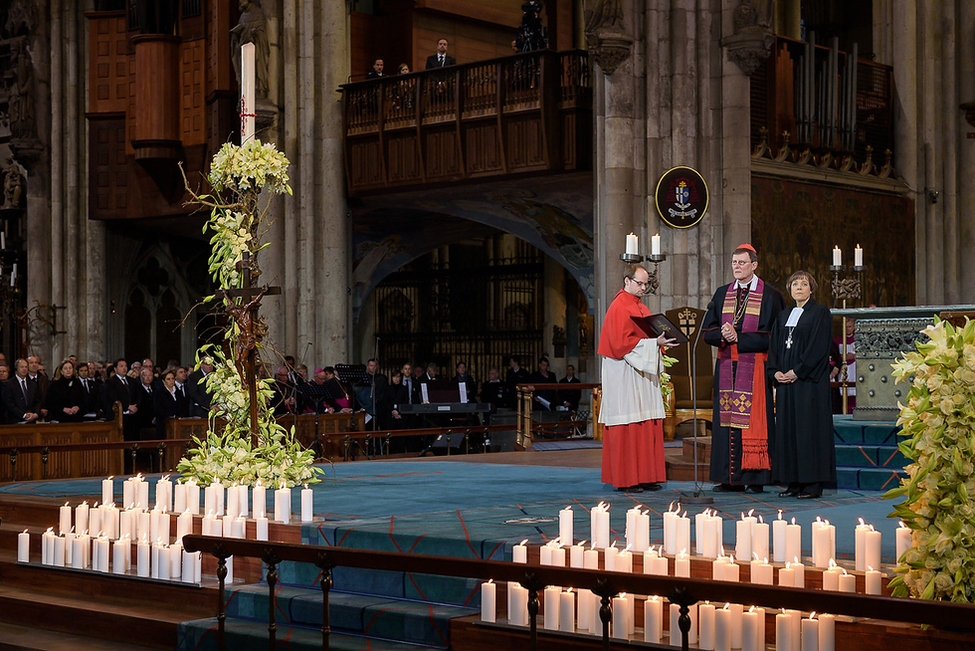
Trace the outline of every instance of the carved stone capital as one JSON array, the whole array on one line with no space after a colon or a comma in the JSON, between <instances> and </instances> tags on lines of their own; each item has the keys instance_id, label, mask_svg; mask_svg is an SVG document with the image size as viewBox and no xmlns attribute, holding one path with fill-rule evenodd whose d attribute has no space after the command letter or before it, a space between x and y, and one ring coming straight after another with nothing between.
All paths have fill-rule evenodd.
<instances>
[{"instance_id":1,"label":"carved stone capital","mask_svg":"<svg viewBox=\"0 0 975 651\"><path fill-rule=\"evenodd\" d=\"M613 28L600 28L591 33L587 34L587 39L591 58L594 63L598 63L604 74L612 75L621 64L631 55L633 39L622 30Z\"/></svg>"},{"instance_id":2,"label":"carved stone capital","mask_svg":"<svg viewBox=\"0 0 975 651\"><path fill-rule=\"evenodd\" d=\"M754 28L721 39L721 44L727 51L728 60L736 64L748 77L757 70L769 55L774 41L774 35L764 29Z\"/></svg>"}]
</instances>

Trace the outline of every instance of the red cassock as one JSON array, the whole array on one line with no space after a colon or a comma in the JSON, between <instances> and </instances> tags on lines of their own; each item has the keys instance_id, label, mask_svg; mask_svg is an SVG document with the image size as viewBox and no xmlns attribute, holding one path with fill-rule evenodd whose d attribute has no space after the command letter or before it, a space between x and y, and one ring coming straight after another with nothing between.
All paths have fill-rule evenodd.
<instances>
[{"instance_id":1,"label":"red cassock","mask_svg":"<svg viewBox=\"0 0 975 651\"><path fill-rule=\"evenodd\" d=\"M654 339L649 339L630 317L651 315L648 308L635 296L621 289L609 307L601 329L598 352L602 357L602 395L599 420L604 426L602 466L602 481L619 488L666 481L666 474L663 441L663 419L666 415L660 388L659 376L663 369L662 354Z\"/></svg>"}]
</instances>

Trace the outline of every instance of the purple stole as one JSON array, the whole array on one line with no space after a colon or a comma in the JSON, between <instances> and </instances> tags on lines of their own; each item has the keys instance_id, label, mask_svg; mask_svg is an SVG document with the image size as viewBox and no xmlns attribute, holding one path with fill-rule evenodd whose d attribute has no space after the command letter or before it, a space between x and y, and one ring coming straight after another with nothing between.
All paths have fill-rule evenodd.
<instances>
[{"instance_id":1,"label":"purple stole","mask_svg":"<svg viewBox=\"0 0 975 651\"><path fill-rule=\"evenodd\" d=\"M744 429L749 428L752 403L756 353L739 353L736 345L719 348L719 369L720 373L719 388L720 426ZM759 277L756 290L748 293L745 310L742 321L742 332L754 332L758 330L758 324L764 287L764 283ZM723 306L721 317L721 324L728 323L733 325L736 306L737 283L732 283L728 289ZM733 372L733 364L737 360L737 372Z\"/></svg>"}]
</instances>

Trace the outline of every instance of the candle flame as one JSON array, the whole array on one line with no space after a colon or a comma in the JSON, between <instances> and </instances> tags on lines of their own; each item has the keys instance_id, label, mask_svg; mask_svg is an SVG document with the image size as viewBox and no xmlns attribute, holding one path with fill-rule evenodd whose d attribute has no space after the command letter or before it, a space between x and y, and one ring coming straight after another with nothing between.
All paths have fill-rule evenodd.
<instances>
[{"instance_id":1,"label":"candle flame","mask_svg":"<svg viewBox=\"0 0 975 651\"><path fill-rule=\"evenodd\" d=\"M786 609L784 608L782 608L780 609L782 614L785 615L786 613Z\"/></svg>"},{"instance_id":2,"label":"candle flame","mask_svg":"<svg viewBox=\"0 0 975 651\"><path fill-rule=\"evenodd\" d=\"M830 524L829 520L824 520L824 526L830 526Z\"/></svg>"},{"instance_id":3,"label":"candle flame","mask_svg":"<svg viewBox=\"0 0 975 651\"><path fill-rule=\"evenodd\" d=\"M587 541L588 540L584 540L582 541L575 546L581 547L584 547Z\"/></svg>"},{"instance_id":4,"label":"candle flame","mask_svg":"<svg viewBox=\"0 0 975 651\"><path fill-rule=\"evenodd\" d=\"M53 533L53 527L49 527L46 532L47 533Z\"/></svg>"},{"instance_id":5,"label":"candle flame","mask_svg":"<svg viewBox=\"0 0 975 651\"><path fill-rule=\"evenodd\" d=\"M167 474L163 476L162 476L160 480L161 481L169 481L171 475Z\"/></svg>"},{"instance_id":6,"label":"candle flame","mask_svg":"<svg viewBox=\"0 0 975 651\"><path fill-rule=\"evenodd\" d=\"M723 608L725 610L729 610L730 608L730 603L727 603L727 601Z\"/></svg>"},{"instance_id":7,"label":"candle flame","mask_svg":"<svg viewBox=\"0 0 975 651\"><path fill-rule=\"evenodd\" d=\"M748 612L750 613L754 612L755 608L755 606L754 605L750 606L750 607Z\"/></svg>"},{"instance_id":8,"label":"candle flame","mask_svg":"<svg viewBox=\"0 0 975 651\"><path fill-rule=\"evenodd\" d=\"M809 619L811 620L815 619L816 612L814 611L810 613Z\"/></svg>"},{"instance_id":9,"label":"candle flame","mask_svg":"<svg viewBox=\"0 0 975 651\"><path fill-rule=\"evenodd\" d=\"M778 510L778 519L780 520L784 519L782 517L783 512L782 510Z\"/></svg>"},{"instance_id":10,"label":"candle flame","mask_svg":"<svg viewBox=\"0 0 975 651\"><path fill-rule=\"evenodd\" d=\"M764 520L762 515L759 515L758 518L760 524L764 524Z\"/></svg>"},{"instance_id":11,"label":"candle flame","mask_svg":"<svg viewBox=\"0 0 975 651\"><path fill-rule=\"evenodd\" d=\"M621 592L619 596L619 598L624 599L626 598L627 593L623 592Z\"/></svg>"},{"instance_id":12,"label":"candle flame","mask_svg":"<svg viewBox=\"0 0 975 651\"><path fill-rule=\"evenodd\" d=\"M114 476L110 476L106 479L109 481L113 480Z\"/></svg>"},{"instance_id":13,"label":"candle flame","mask_svg":"<svg viewBox=\"0 0 975 651\"><path fill-rule=\"evenodd\" d=\"M746 516L745 516L744 512L740 512L740 519L743 520L744 520Z\"/></svg>"},{"instance_id":14,"label":"candle flame","mask_svg":"<svg viewBox=\"0 0 975 651\"><path fill-rule=\"evenodd\" d=\"M787 561L785 567L787 570L791 568L791 562Z\"/></svg>"},{"instance_id":15,"label":"candle flame","mask_svg":"<svg viewBox=\"0 0 975 651\"><path fill-rule=\"evenodd\" d=\"M794 556L794 565L801 565L798 556Z\"/></svg>"},{"instance_id":16,"label":"candle flame","mask_svg":"<svg viewBox=\"0 0 975 651\"><path fill-rule=\"evenodd\" d=\"M632 547L632 544L628 544L623 551L623 552L627 553L631 551Z\"/></svg>"},{"instance_id":17,"label":"candle flame","mask_svg":"<svg viewBox=\"0 0 975 651\"><path fill-rule=\"evenodd\" d=\"M868 525L870 532L875 531L874 527L871 523L871 525Z\"/></svg>"},{"instance_id":18,"label":"candle flame","mask_svg":"<svg viewBox=\"0 0 975 651\"><path fill-rule=\"evenodd\" d=\"M679 557L684 558L686 558L687 554L687 550L686 547L684 548L682 548L680 552Z\"/></svg>"},{"instance_id":19,"label":"candle flame","mask_svg":"<svg viewBox=\"0 0 975 651\"><path fill-rule=\"evenodd\" d=\"M752 555L754 557L753 559L754 561L758 561L760 560L758 555L757 552L753 552Z\"/></svg>"},{"instance_id":20,"label":"candle flame","mask_svg":"<svg viewBox=\"0 0 975 651\"><path fill-rule=\"evenodd\" d=\"M519 545L524 546L528 541L528 539L523 539L519 544Z\"/></svg>"},{"instance_id":21,"label":"candle flame","mask_svg":"<svg viewBox=\"0 0 975 651\"><path fill-rule=\"evenodd\" d=\"M255 484L255 488L260 487L262 486L261 481L262 480L258 479Z\"/></svg>"},{"instance_id":22,"label":"candle flame","mask_svg":"<svg viewBox=\"0 0 975 651\"><path fill-rule=\"evenodd\" d=\"M867 566L867 572L874 571L874 568L872 566L868 565Z\"/></svg>"},{"instance_id":23,"label":"candle flame","mask_svg":"<svg viewBox=\"0 0 975 651\"><path fill-rule=\"evenodd\" d=\"M680 517L685 518L687 517L687 512L686 509Z\"/></svg>"},{"instance_id":24,"label":"candle flame","mask_svg":"<svg viewBox=\"0 0 975 651\"><path fill-rule=\"evenodd\" d=\"M902 521L899 521L899 528L908 528L906 524Z\"/></svg>"},{"instance_id":25,"label":"candle flame","mask_svg":"<svg viewBox=\"0 0 975 651\"><path fill-rule=\"evenodd\" d=\"M796 520L794 516L791 521L792 526L793 525L796 525Z\"/></svg>"},{"instance_id":26,"label":"candle flame","mask_svg":"<svg viewBox=\"0 0 975 651\"><path fill-rule=\"evenodd\" d=\"M563 511L570 511L572 510L571 505L566 505L568 506L564 507Z\"/></svg>"},{"instance_id":27,"label":"candle flame","mask_svg":"<svg viewBox=\"0 0 975 651\"><path fill-rule=\"evenodd\" d=\"M751 517L752 517L755 510L754 508L748 512L748 516Z\"/></svg>"},{"instance_id":28,"label":"candle flame","mask_svg":"<svg viewBox=\"0 0 975 651\"><path fill-rule=\"evenodd\" d=\"M573 588L571 587L566 590L566 594L568 594L572 593Z\"/></svg>"},{"instance_id":29,"label":"candle flame","mask_svg":"<svg viewBox=\"0 0 975 651\"><path fill-rule=\"evenodd\" d=\"M735 562L734 556L732 553L729 557L729 561L727 561L731 564L734 564Z\"/></svg>"},{"instance_id":30,"label":"candle flame","mask_svg":"<svg viewBox=\"0 0 975 651\"><path fill-rule=\"evenodd\" d=\"M763 558L763 562L764 564L768 564L768 558L767 556Z\"/></svg>"},{"instance_id":31,"label":"candle flame","mask_svg":"<svg viewBox=\"0 0 975 651\"><path fill-rule=\"evenodd\" d=\"M834 559L830 558L829 560L828 567L830 569L837 567L837 566Z\"/></svg>"},{"instance_id":32,"label":"candle flame","mask_svg":"<svg viewBox=\"0 0 975 651\"><path fill-rule=\"evenodd\" d=\"M488 584L493 584L493 578L491 579L489 579Z\"/></svg>"},{"instance_id":33,"label":"candle flame","mask_svg":"<svg viewBox=\"0 0 975 651\"><path fill-rule=\"evenodd\" d=\"M26 527L23 533L26 533L24 534L28 533L28 529Z\"/></svg>"},{"instance_id":34,"label":"candle flame","mask_svg":"<svg viewBox=\"0 0 975 651\"><path fill-rule=\"evenodd\" d=\"M616 547L617 542L615 539L610 547L611 548L615 549Z\"/></svg>"},{"instance_id":35,"label":"candle flame","mask_svg":"<svg viewBox=\"0 0 975 651\"><path fill-rule=\"evenodd\" d=\"M287 487L286 483L284 480L281 480L280 484L279 482L279 489L282 490L286 489Z\"/></svg>"},{"instance_id":36,"label":"candle flame","mask_svg":"<svg viewBox=\"0 0 975 651\"><path fill-rule=\"evenodd\" d=\"M308 485L306 482L304 485L304 489L308 490Z\"/></svg>"},{"instance_id":37,"label":"candle flame","mask_svg":"<svg viewBox=\"0 0 975 651\"><path fill-rule=\"evenodd\" d=\"M848 574L845 568L841 568L842 572L844 576Z\"/></svg>"},{"instance_id":38,"label":"candle flame","mask_svg":"<svg viewBox=\"0 0 975 651\"><path fill-rule=\"evenodd\" d=\"M659 601L659 596L657 595L652 595L650 599L655 602Z\"/></svg>"},{"instance_id":39,"label":"candle flame","mask_svg":"<svg viewBox=\"0 0 975 651\"><path fill-rule=\"evenodd\" d=\"M865 523L862 517L857 519L859 520L859 526L865 526Z\"/></svg>"}]
</instances>

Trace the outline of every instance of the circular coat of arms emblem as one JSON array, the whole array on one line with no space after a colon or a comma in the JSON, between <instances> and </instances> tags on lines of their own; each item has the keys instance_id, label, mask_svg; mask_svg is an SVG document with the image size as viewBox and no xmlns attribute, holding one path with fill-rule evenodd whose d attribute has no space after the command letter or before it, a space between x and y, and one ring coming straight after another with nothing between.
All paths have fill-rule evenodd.
<instances>
[{"instance_id":1,"label":"circular coat of arms emblem","mask_svg":"<svg viewBox=\"0 0 975 651\"><path fill-rule=\"evenodd\" d=\"M691 167L679 166L669 170L662 175L657 185L654 195L654 202L658 213L663 221L676 228L689 228L698 224L707 211L709 199L707 184L699 172Z\"/></svg>"}]
</instances>

